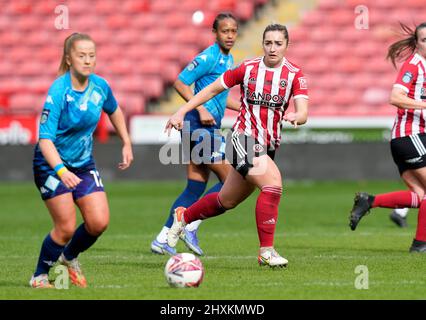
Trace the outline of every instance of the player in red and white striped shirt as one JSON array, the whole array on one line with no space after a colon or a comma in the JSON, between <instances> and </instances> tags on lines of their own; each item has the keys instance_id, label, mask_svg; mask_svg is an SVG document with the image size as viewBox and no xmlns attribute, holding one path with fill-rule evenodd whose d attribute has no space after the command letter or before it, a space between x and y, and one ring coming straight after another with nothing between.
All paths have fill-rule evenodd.
<instances>
[{"instance_id":1,"label":"player in red and white striped shirt","mask_svg":"<svg viewBox=\"0 0 426 320\"><path fill-rule=\"evenodd\" d=\"M289 263L274 250L274 236L282 190L282 181L280 172L273 159L280 142L282 121L288 121L296 127L306 122L308 109L307 82L299 67L288 61L284 56L288 46L288 33L285 25L273 24L264 29L263 44L264 56L243 62L240 66L223 74L220 78L200 92L171 117L166 127L169 132L173 127L182 130L184 115L188 112L226 89L239 84L241 89L241 107L239 115L231 133L228 137L226 155L234 169L229 174L220 192L207 195L187 209L180 207L175 210L174 222L168 234L168 243L171 248L175 246L182 228L187 224L198 219L206 219L223 213L227 210L235 207L249 196L257 187L261 190L256 206L256 218L260 247L258 261L260 265L285 266ZM285 112L292 96L295 108L294 112Z\"/></svg>"},{"instance_id":2,"label":"player in red and white striped shirt","mask_svg":"<svg viewBox=\"0 0 426 320\"><path fill-rule=\"evenodd\" d=\"M401 23L402 28L410 37L399 41L390 46L388 56L394 65L396 60L402 57L409 51L410 55L402 65L392 91L390 100L391 104L397 107L397 114L392 131L391 150L394 161L398 168L402 178L410 190L400 191L373 196L366 193L358 193L355 198L355 202L350 217L350 227L354 231L359 221L370 209L375 207L398 208L410 207L419 209L417 231L409 252L426 252L426 134L425 129L426 109L426 23L422 23L413 30Z\"/></svg>"}]
</instances>

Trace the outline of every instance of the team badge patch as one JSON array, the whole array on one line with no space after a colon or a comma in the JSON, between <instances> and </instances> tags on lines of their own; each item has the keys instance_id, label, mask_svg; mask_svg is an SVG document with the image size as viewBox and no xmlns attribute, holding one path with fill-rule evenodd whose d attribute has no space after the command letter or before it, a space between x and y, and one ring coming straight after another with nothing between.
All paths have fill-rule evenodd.
<instances>
[{"instance_id":1,"label":"team badge patch","mask_svg":"<svg viewBox=\"0 0 426 320\"><path fill-rule=\"evenodd\" d=\"M50 111L51 110L44 109L42 112L40 120L40 123L43 124L47 122Z\"/></svg>"},{"instance_id":2,"label":"team badge patch","mask_svg":"<svg viewBox=\"0 0 426 320\"><path fill-rule=\"evenodd\" d=\"M90 100L93 104L97 106L101 100L102 96L96 91L93 91L92 96L91 94Z\"/></svg>"},{"instance_id":3,"label":"team badge patch","mask_svg":"<svg viewBox=\"0 0 426 320\"><path fill-rule=\"evenodd\" d=\"M259 153L263 152L264 150L263 146L259 144L255 144L253 147L253 151Z\"/></svg>"},{"instance_id":4,"label":"team badge patch","mask_svg":"<svg viewBox=\"0 0 426 320\"><path fill-rule=\"evenodd\" d=\"M188 71L192 71L193 70L198 66L198 62L195 60L193 60L188 66L188 68L187 66Z\"/></svg>"},{"instance_id":5,"label":"team badge patch","mask_svg":"<svg viewBox=\"0 0 426 320\"><path fill-rule=\"evenodd\" d=\"M403 82L408 84L409 83L411 82L413 78L413 74L411 72L407 72L403 75L402 80Z\"/></svg>"},{"instance_id":6,"label":"team badge patch","mask_svg":"<svg viewBox=\"0 0 426 320\"><path fill-rule=\"evenodd\" d=\"M285 88L287 84L287 81L285 79L281 79L280 82L280 86L281 88Z\"/></svg>"}]
</instances>

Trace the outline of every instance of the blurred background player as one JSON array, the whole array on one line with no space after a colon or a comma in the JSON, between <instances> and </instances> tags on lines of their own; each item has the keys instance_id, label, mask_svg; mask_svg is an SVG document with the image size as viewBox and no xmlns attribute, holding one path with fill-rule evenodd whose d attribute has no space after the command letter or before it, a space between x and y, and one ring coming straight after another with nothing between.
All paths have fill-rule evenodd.
<instances>
[{"instance_id":1,"label":"blurred background player","mask_svg":"<svg viewBox=\"0 0 426 320\"><path fill-rule=\"evenodd\" d=\"M74 33L65 40L62 59L59 71L60 77L56 79L50 88L40 119L39 134L39 141L35 148L33 166L35 182L52 218L54 226L51 232L44 239L35 272L30 281L32 288L47 288L54 287L49 283L48 276L49 270L56 261L67 266L72 284L86 288L87 283L77 259L78 255L93 245L109 224L109 209L100 174L96 168L92 154L93 134L103 110L107 113L123 143L122 154L123 161L117 166L123 170L128 168L133 159L132 148L122 111L118 105L108 84L103 78L93 74L96 63L96 51L94 41L86 34ZM76 230L76 213L74 203L80 208L84 222Z\"/></svg>"},{"instance_id":2,"label":"blurred background player","mask_svg":"<svg viewBox=\"0 0 426 320\"><path fill-rule=\"evenodd\" d=\"M186 114L185 121L187 125L184 129L185 133L189 131L191 137L195 139L195 135L199 136L198 141L190 141L191 157L195 146L206 139L210 139L211 145L210 155L196 155L196 159L190 158L187 167L187 186L172 205L167 221L160 232L151 244L152 252L160 254L175 254L176 250L167 246L167 234L173 222L173 212L178 206L188 207L198 200L206 188L210 172L213 171L220 181L205 193L219 192L230 169L229 164L224 163L223 138L219 131L226 106L235 110L239 110L239 103L228 97L228 89L197 108ZM186 102L195 96L190 86L195 82L195 94L213 82L223 73L233 67L234 61L230 51L236 41L238 26L236 18L231 13L221 13L216 16L213 25L213 31L217 41L198 55L180 74L173 86ZM197 232L201 219L187 225L182 235L182 239L190 250L199 255L204 254L198 243Z\"/></svg>"},{"instance_id":3,"label":"blurred background player","mask_svg":"<svg viewBox=\"0 0 426 320\"><path fill-rule=\"evenodd\" d=\"M289 262L274 250L274 236L282 190L282 180L280 171L273 159L281 141L282 120L288 121L294 125L303 124L307 121L308 107L307 82L300 68L284 58L289 42L287 27L279 24L273 24L266 27L263 34L263 46L264 56L243 62L237 68L227 71L218 79L199 93L173 115L165 128L170 132L171 128L182 130L185 114L222 92L236 85L241 85L241 110L231 133L227 138L226 156L233 166L220 192L208 194L188 208L178 207L175 211L173 224L168 234L168 243L172 248L176 245L180 233L186 225L199 219L205 219L219 215L241 203L258 187L261 191L256 204L256 220L260 246L258 261L260 265L279 266L286 266ZM295 112L285 113L291 97L293 97Z\"/></svg>"},{"instance_id":4,"label":"blurred background player","mask_svg":"<svg viewBox=\"0 0 426 320\"><path fill-rule=\"evenodd\" d=\"M426 186L426 139L425 126L426 90L426 23L421 23L414 30L401 23L402 30L407 33L408 37L393 44L389 47L388 56L394 65L396 60L409 56L402 65L392 91L390 99L391 104L397 107L397 114L392 131L391 150L393 159L398 168L402 179L410 190L398 191L374 196L367 193L358 193L355 197L354 205L350 215L350 227L354 231L362 217L372 208L378 207L395 208L419 208L417 228L416 234L409 252L426 252L426 200L425 196Z\"/></svg>"}]
</instances>

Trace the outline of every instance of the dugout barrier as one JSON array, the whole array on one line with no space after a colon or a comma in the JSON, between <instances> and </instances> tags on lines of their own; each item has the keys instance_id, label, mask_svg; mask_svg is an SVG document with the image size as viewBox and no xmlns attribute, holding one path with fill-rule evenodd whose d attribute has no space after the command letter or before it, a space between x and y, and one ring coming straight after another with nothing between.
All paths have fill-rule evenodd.
<instances>
[{"instance_id":1,"label":"dugout barrier","mask_svg":"<svg viewBox=\"0 0 426 320\"><path fill-rule=\"evenodd\" d=\"M317 144L313 143L293 144L286 144L282 145L276 156L276 161L281 170L284 179L305 180L395 180L400 178L391 157L389 143L385 142L360 142L358 143L339 143ZM125 180L176 180L185 178L185 167L181 164L174 164L164 165L160 162L159 153L163 145L153 144L134 145L134 151L135 161L130 169L123 171L118 170L117 166L121 159L121 144L117 141L113 141L107 144L95 144L94 151L96 162L104 181ZM32 170L33 146L24 145L10 146L0 146L0 181L33 181Z\"/></svg>"}]
</instances>

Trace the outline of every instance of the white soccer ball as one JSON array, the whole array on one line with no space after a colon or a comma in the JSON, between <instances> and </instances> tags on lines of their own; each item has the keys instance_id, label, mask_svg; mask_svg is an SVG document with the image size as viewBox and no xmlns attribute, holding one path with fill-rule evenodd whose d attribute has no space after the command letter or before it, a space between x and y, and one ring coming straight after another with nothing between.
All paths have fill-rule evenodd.
<instances>
[{"instance_id":1,"label":"white soccer ball","mask_svg":"<svg viewBox=\"0 0 426 320\"><path fill-rule=\"evenodd\" d=\"M166 279L170 286L175 287L183 288L184 287L198 287L201 283L203 279L204 273L204 269L202 264L200 260L194 254L188 253L182 253L172 256L167 262L165 268L165 275Z\"/></svg>"}]
</instances>

